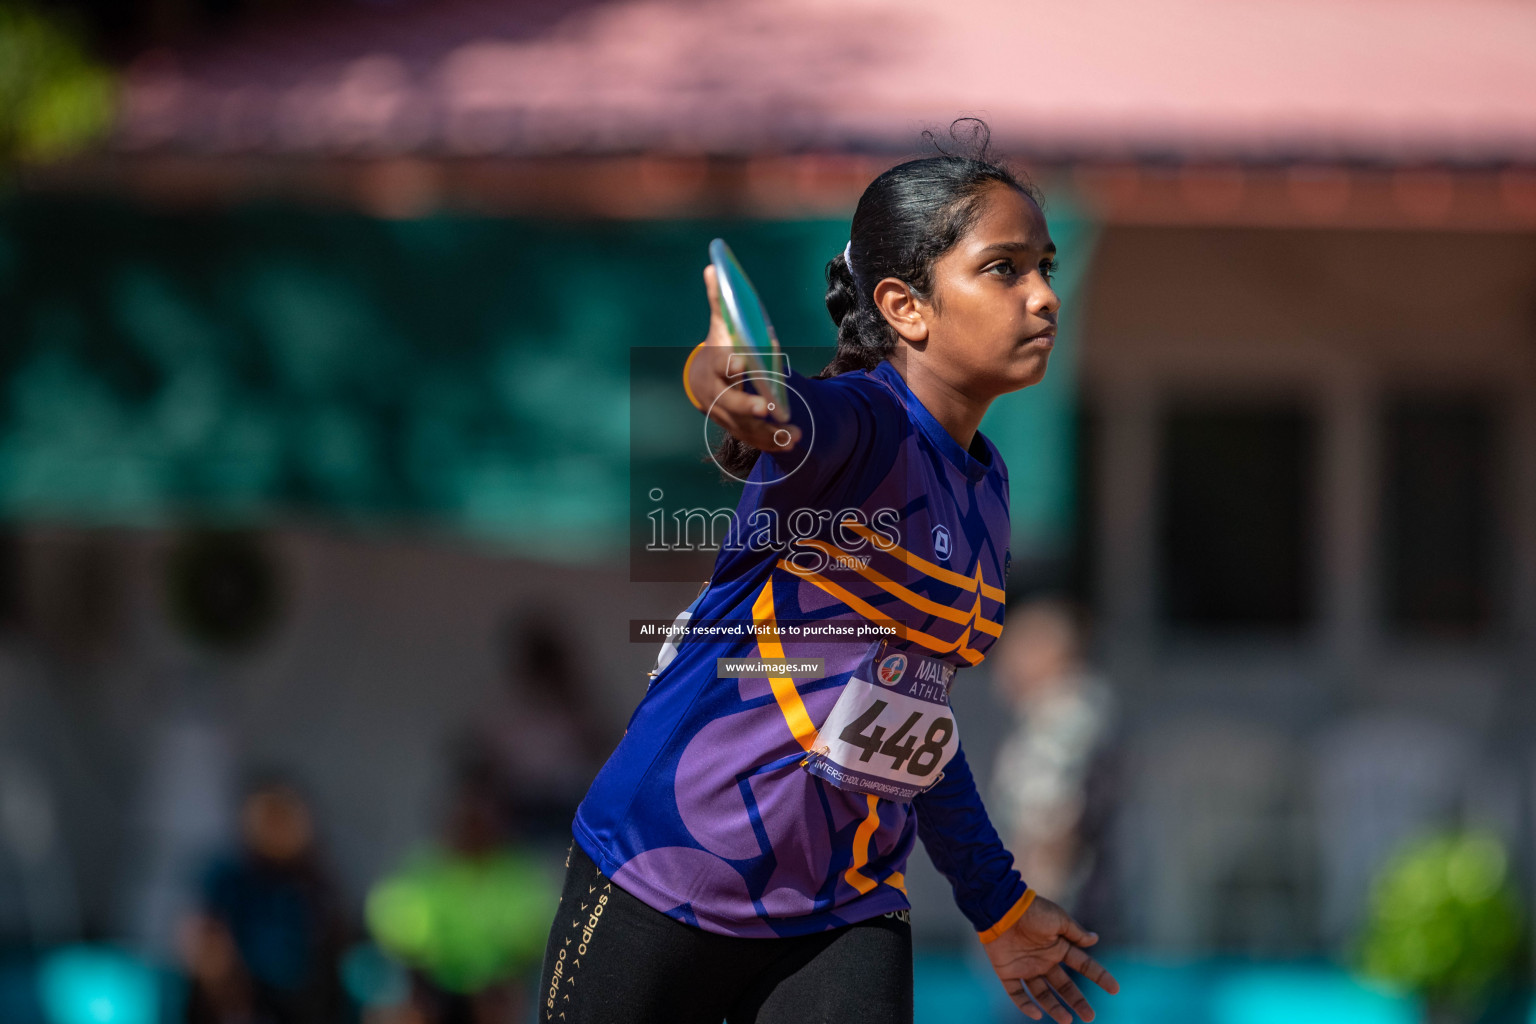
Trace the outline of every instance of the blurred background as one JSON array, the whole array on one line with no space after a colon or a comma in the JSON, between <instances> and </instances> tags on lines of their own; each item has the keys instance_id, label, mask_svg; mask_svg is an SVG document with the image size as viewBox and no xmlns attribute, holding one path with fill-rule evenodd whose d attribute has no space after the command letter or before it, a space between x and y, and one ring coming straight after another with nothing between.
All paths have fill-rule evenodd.
<instances>
[{"instance_id":1,"label":"blurred background","mask_svg":"<svg viewBox=\"0 0 1536 1024\"><path fill-rule=\"evenodd\" d=\"M629 619L672 617L697 584L637 582L628 560L637 464L718 492L691 409L630 374L634 350L693 346L707 324L699 275L709 238L724 235L754 278L787 345L830 346L821 279L865 184L963 114L987 118L996 150L1040 184L1062 260L1062 335L1046 383L999 403L984 426L1012 468L1014 529L1008 635L954 697L989 805L1032 882L1099 930L1125 991L1099 1004L1109 1024L1530 1020L1536 855L1536 7L1513 0L1080 0L1076 3L757 0L0 0L0 1020L7 1024L495 1024L526 1020L575 804L642 694L655 647L630 642ZM910 870L920 1023L1016 1020L939 878L917 852Z\"/></svg>"}]
</instances>

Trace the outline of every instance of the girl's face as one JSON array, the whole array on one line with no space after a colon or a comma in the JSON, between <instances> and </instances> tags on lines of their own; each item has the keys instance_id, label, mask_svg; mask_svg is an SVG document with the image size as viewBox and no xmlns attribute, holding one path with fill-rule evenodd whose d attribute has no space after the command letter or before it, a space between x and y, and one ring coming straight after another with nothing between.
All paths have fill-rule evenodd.
<instances>
[{"instance_id":1,"label":"girl's face","mask_svg":"<svg viewBox=\"0 0 1536 1024\"><path fill-rule=\"evenodd\" d=\"M909 358L925 363L925 369L955 389L977 399L988 399L1034 384L1043 378L1054 342L1060 301L1050 284L1056 248L1050 238L1045 218L1033 200L1011 187L999 184L985 194L982 211L971 229L934 266L930 301L917 303L927 336L913 345Z\"/></svg>"}]
</instances>

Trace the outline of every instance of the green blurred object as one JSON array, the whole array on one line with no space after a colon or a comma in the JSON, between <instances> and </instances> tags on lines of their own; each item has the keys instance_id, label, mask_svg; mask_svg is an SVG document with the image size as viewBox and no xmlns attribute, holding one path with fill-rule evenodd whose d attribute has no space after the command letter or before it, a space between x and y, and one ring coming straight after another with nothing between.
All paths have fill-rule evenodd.
<instances>
[{"instance_id":1,"label":"green blurred object","mask_svg":"<svg viewBox=\"0 0 1536 1024\"><path fill-rule=\"evenodd\" d=\"M1422 995L1430 1005L1454 1012L1472 1013L1517 976L1526 932L1522 904L1511 878L1508 850L1496 836L1479 830L1434 836L1411 843L1388 861L1373 885L1368 922L1360 946L1360 965L1368 975Z\"/></svg>"},{"instance_id":2,"label":"green blurred object","mask_svg":"<svg viewBox=\"0 0 1536 1024\"><path fill-rule=\"evenodd\" d=\"M824 264L847 243L848 219L762 220L552 221L443 215L390 222L354 214L257 205L217 211L153 211L113 201L33 197L0 205L0 515L11 520L156 527L193 521L246 526L315 518L360 529L435 530L550 561L595 563L621 557L630 536L632 452L665 461L712 492L708 504L735 504L705 460L702 419L686 402L676 370L651 383L631 377L631 351L674 346L681 357L707 333L708 311L701 275L711 237L729 237L786 349L832 349L836 333L825 307ZM1060 199L1047 208L1064 267L1057 286L1068 305L1045 382L997 402L983 426L1009 460L1015 559L1060 554L1071 536L1075 384L1072 330L1083 314L1071 304L1089 257L1092 228ZM645 434L631 437L631 400L639 393ZM822 368L814 360L791 368L811 376Z\"/></svg>"},{"instance_id":3,"label":"green blurred object","mask_svg":"<svg viewBox=\"0 0 1536 1024\"><path fill-rule=\"evenodd\" d=\"M514 851L500 851L473 857L435 852L423 855L374 887L367 897L366 918L374 938L386 952L417 969L443 989L462 994L476 993L495 983L522 975L538 967L559 897L540 862Z\"/></svg>"},{"instance_id":4,"label":"green blurred object","mask_svg":"<svg viewBox=\"0 0 1536 1024\"><path fill-rule=\"evenodd\" d=\"M0 1L0 165L17 161L42 162L70 155L102 137L112 122L116 89L112 73L90 56L78 29L56 15L27 4Z\"/></svg>"},{"instance_id":5,"label":"green blurred object","mask_svg":"<svg viewBox=\"0 0 1536 1024\"><path fill-rule=\"evenodd\" d=\"M707 331L708 311L701 274L710 238L729 234L783 337L833 339L820 268L845 239L846 223L746 221L563 222L440 215L413 221L384 221L354 214L255 206L225 211L151 212L115 201L29 199L0 205L0 389L0 514L12 520L159 527L188 520L244 526L312 518L364 530L435 530L552 561L597 563L621 555L628 537L630 350L636 346L676 346L684 355ZM687 464L703 476L700 421L673 375L667 386L680 415L689 418Z\"/></svg>"}]
</instances>

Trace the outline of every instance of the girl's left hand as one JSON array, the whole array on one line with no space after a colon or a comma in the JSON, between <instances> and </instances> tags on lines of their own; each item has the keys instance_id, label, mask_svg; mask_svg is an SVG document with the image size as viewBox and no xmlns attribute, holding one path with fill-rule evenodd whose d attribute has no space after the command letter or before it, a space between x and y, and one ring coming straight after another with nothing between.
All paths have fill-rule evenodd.
<instances>
[{"instance_id":1,"label":"girl's left hand","mask_svg":"<svg viewBox=\"0 0 1536 1024\"><path fill-rule=\"evenodd\" d=\"M983 948L1008 994L1027 1018L1040 1021L1042 1015L1030 998L1031 994L1057 1024L1073 1024L1073 1011L1084 1021L1094 1020L1094 1010L1063 967L1071 968L1110 994L1119 992L1118 981L1084 950L1098 942L1098 935L1087 932L1055 903L1037 896L1016 924Z\"/></svg>"}]
</instances>

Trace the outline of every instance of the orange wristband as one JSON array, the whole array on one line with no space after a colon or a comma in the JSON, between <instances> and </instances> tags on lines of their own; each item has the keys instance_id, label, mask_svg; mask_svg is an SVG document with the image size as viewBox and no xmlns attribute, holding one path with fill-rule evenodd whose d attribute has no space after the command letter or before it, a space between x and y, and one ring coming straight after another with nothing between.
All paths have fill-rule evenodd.
<instances>
[{"instance_id":1,"label":"orange wristband","mask_svg":"<svg viewBox=\"0 0 1536 1024\"><path fill-rule=\"evenodd\" d=\"M689 385L689 371L694 360L700 351L708 342L700 342L690 353L685 363L682 374L684 391L687 398L692 405L701 412L706 411L704 406L694 395Z\"/></svg>"},{"instance_id":2,"label":"orange wristband","mask_svg":"<svg viewBox=\"0 0 1536 1024\"><path fill-rule=\"evenodd\" d=\"M1028 909L1036 897L1036 891L1029 887L1026 891L1008 912L990 928L978 933L978 937L983 944L988 944L1000 937L1018 921Z\"/></svg>"}]
</instances>

